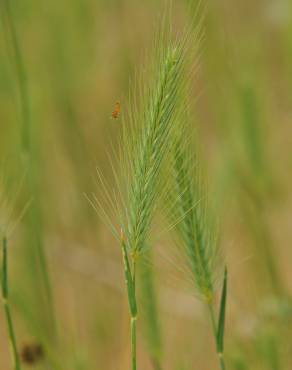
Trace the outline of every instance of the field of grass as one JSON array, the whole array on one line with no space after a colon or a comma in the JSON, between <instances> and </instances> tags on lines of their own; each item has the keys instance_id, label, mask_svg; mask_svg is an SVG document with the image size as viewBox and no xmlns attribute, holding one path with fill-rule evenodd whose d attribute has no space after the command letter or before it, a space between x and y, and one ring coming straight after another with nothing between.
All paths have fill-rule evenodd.
<instances>
[{"instance_id":1,"label":"field of grass","mask_svg":"<svg viewBox=\"0 0 292 370\"><path fill-rule=\"evenodd\" d=\"M2 0L0 5L0 269L2 300L0 315L0 370L18 370L32 367L37 370L212 370L290 370L292 366L292 6L291 0L185 0L177 1L155 0L88 0L38 1Z\"/></svg>"}]
</instances>

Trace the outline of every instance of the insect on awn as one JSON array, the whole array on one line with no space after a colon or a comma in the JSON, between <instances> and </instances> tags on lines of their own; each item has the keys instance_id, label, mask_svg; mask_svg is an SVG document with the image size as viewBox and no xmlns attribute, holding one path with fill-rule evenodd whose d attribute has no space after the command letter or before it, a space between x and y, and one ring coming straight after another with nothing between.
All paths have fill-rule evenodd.
<instances>
[{"instance_id":1,"label":"insect on awn","mask_svg":"<svg viewBox=\"0 0 292 370\"><path fill-rule=\"evenodd\" d=\"M112 112L111 116L113 119L117 119L119 115L120 111L120 102L116 102L114 108L113 112Z\"/></svg>"}]
</instances>

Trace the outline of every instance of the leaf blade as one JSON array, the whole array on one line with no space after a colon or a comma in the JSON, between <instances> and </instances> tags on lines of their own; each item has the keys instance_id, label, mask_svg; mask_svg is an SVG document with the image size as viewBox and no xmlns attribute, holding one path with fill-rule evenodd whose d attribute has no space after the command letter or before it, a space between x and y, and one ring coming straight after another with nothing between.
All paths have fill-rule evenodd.
<instances>
[{"instance_id":1,"label":"leaf blade","mask_svg":"<svg viewBox=\"0 0 292 370\"><path fill-rule=\"evenodd\" d=\"M224 274L223 284L220 303L220 309L218 321L217 338L217 352L222 354L224 350L224 339L225 319L226 308L227 292L227 278L228 276L227 271L227 267L225 267Z\"/></svg>"}]
</instances>

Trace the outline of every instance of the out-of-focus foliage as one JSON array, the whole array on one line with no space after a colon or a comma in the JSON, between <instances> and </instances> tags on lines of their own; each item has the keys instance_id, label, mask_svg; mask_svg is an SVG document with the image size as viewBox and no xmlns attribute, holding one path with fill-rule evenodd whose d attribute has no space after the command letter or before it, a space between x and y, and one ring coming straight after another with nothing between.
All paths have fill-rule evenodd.
<instances>
[{"instance_id":1,"label":"out-of-focus foliage","mask_svg":"<svg viewBox=\"0 0 292 370\"><path fill-rule=\"evenodd\" d=\"M98 164L109 184L113 183L108 155L112 147L117 147L117 134L123 121L110 118L116 102L121 101L121 113L127 109L129 84L145 60L145 50L150 50L166 1L103 0L23 1L1 1L0 56L0 144L1 194L15 200L11 222L16 223L27 203L29 207L9 238L9 282L12 310L19 348L28 343L42 343L45 358L36 366L40 369L50 366L59 369L128 369L128 316L124 290L120 250L111 235L86 200L83 193L99 192L95 184L95 168ZM228 369L288 369L292 362L291 250L292 109L292 5L290 0L221 0L210 0L200 6L204 13L204 38L200 52L200 67L192 87L191 114L203 160L218 207L221 234L220 243L228 264L228 294L224 350ZM173 270L160 252L165 241L161 240L153 245L153 263L150 274L157 273L151 284L155 284L161 332L159 356L163 369L209 369L216 367L216 357L210 349L214 344L206 324L201 304L187 295L182 281L172 278ZM189 1L173 1L173 29L180 29L191 18ZM0 330L0 368L8 369L10 365L7 336ZM152 369L145 342L139 340L138 353L141 369ZM8 2L21 57L21 78L6 8ZM29 128L23 128L23 94L27 94L29 114ZM0 314L0 327L4 328L4 315ZM56 331L52 322L56 317ZM25 93L20 87L25 82ZM20 186L20 194L14 194Z\"/></svg>"}]
</instances>

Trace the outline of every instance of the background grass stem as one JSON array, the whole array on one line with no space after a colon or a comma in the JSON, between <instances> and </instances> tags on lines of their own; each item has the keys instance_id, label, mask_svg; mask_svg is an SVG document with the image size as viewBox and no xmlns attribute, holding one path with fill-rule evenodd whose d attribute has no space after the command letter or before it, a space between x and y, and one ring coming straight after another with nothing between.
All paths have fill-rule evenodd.
<instances>
[{"instance_id":1,"label":"background grass stem","mask_svg":"<svg viewBox=\"0 0 292 370\"><path fill-rule=\"evenodd\" d=\"M5 0L2 5L2 13L3 23L7 33L7 41L10 40L14 63L15 65L15 70L19 88L21 109L21 115L22 123L20 133L21 131L21 145L24 156L30 153L30 139L31 123L30 110L29 95L27 85L27 79L26 72L18 39L17 33L12 14L10 0Z\"/></svg>"},{"instance_id":2,"label":"background grass stem","mask_svg":"<svg viewBox=\"0 0 292 370\"><path fill-rule=\"evenodd\" d=\"M52 338L56 339L57 328L51 283L49 273L46 254L44 248L44 242L42 232L42 215L40 198L39 179L38 174L39 170L36 149L36 142L32 140L33 136L30 96L28 85L27 73L15 22L10 0L5 0L0 7L3 22L4 30L6 34L7 49L11 51L14 68L14 75L16 76L17 86L19 93L20 115L20 152L21 166L22 170L27 171L27 198L34 198L30 208L28 220L29 235L27 236L25 257L29 260L35 258L37 263L33 266L32 270L40 276L40 279L35 279L35 276L32 277L37 289L42 293L43 303L47 311L44 323L48 332ZM28 266L27 262L24 266Z\"/></svg>"},{"instance_id":3,"label":"background grass stem","mask_svg":"<svg viewBox=\"0 0 292 370\"><path fill-rule=\"evenodd\" d=\"M12 357L14 370L21 370L20 364L19 357L17 349L16 339L11 312L9 302L8 278L8 267L7 244L7 238L4 236L2 240L2 296L3 304L7 326Z\"/></svg>"}]
</instances>

